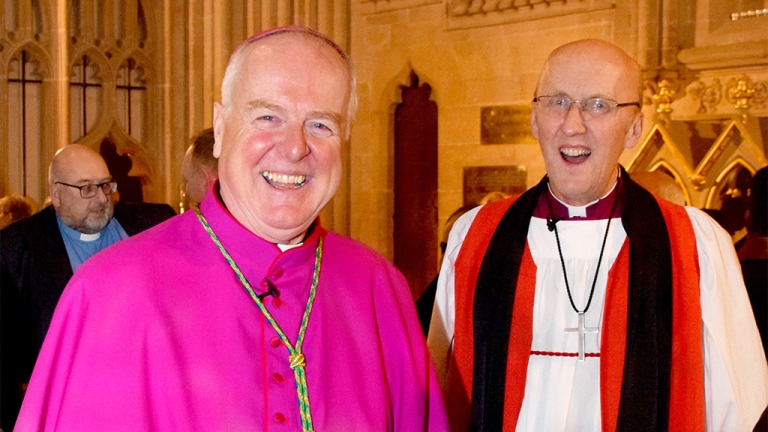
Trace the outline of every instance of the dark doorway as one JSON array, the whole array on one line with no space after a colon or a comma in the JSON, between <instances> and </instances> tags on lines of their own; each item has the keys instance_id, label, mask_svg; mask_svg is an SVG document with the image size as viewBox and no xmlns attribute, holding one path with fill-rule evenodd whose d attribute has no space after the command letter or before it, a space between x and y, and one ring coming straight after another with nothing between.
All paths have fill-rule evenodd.
<instances>
[{"instance_id":1,"label":"dark doorway","mask_svg":"<svg viewBox=\"0 0 768 432\"><path fill-rule=\"evenodd\" d=\"M419 84L419 78L412 70L410 86L401 86L402 102L395 107L394 130L395 151L394 222L394 263L407 279L413 293L417 298L434 277L436 273L437 253L437 138L437 104L430 100L431 87L428 83Z\"/></svg>"}]
</instances>

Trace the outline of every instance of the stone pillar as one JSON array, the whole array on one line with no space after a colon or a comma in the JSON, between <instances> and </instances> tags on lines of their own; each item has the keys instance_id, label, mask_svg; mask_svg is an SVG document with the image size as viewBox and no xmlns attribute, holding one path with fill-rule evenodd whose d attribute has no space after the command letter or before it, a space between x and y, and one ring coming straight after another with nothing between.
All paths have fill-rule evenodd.
<instances>
[{"instance_id":1,"label":"stone pillar","mask_svg":"<svg viewBox=\"0 0 768 432\"><path fill-rule=\"evenodd\" d=\"M645 75L646 79L654 77L660 62L659 43L659 29L661 25L659 21L661 4L661 0L639 0L638 13L639 17L638 22L639 29L638 52L638 61L646 73Z\"/></svg>"}]
</instances>

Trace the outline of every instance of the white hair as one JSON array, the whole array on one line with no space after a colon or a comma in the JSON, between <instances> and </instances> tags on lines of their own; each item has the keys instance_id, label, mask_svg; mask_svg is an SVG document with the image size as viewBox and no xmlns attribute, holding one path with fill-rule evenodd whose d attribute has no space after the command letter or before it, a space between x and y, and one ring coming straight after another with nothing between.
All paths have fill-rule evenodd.
<instances>
[{"instance_id":1,"label":"white hair","mask_svg":"<svg viewBox=\"0 0 768 432\"><path fill-rule=\"evenodd\" d=\"M351 127L356 113L358 102L356 76L353 64L349 56L332 40L320 32L302 26L286 26L259 33L242 42L233 52L226 68L221 87L222 106L226 115L231 108L232 90L233 84L240 69L247 50L256 42L275 35L286 33L292 33L316 38L332 48L338 53L346 65L349 77L349 100L347 106L346 121L344 133L344 139L349 139Z\"/></svg>"}]
</instances>

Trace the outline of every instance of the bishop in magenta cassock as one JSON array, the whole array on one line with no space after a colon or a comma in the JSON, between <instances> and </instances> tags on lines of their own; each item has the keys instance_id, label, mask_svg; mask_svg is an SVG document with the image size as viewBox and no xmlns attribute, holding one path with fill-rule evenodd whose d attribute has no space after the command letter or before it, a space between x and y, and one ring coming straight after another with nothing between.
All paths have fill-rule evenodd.
<instances>
[{"instance_id":1,"label":"bishop in magenta cassock","mask_svg":"<svg viewBox=\"0 0 768 432\"><path fill-rule=\"evenodd\" d=\"M91 260L73 279L60 303L24 402L19 430L169 430L286 431L301 430L294 373L289 364L286 346L258 309L192 210ZM200 207L203 215L247 280L255 282L254 291L267 292L267 279L279 290L279 296L264 296L264 305L294 343L308 301L319 240L323 241L319 281L303 344L312 420L317 430L419 430L442 413L441 400L410 295L402 276L377 253L315 225L301 246L281 251L278 246L253 235L229 215L215 195L210 194Z\"/></svg>"},{"instance_id":2,"label":"bishop in magenta cassock","mask_svg":"<svg viewBox=\"0 0 768 432\"><path fill-rule=\"evenodd\" d=\"M337 189L341 171L340 153L354 106L354 80L349 58L328 38L305 28L285 27L255 36L236 49L225 74L221 104L215 106L214 127L220 179L199 207L92 257L73 277L59 303L24 400L16 431L446 431L448 426L435 374L405 278L386 260L367 247L322 228L317 215Z\"/></svg>"}]
</instances>

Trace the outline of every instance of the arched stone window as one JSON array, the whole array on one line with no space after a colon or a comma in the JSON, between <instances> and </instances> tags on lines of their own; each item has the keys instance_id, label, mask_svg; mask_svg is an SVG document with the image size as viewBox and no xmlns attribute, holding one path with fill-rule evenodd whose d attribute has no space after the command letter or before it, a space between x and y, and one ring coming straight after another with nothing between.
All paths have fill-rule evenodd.
<instances>
[{"instance_id":1,"label":"arched stone window","mask_svg":"<svg viewBox=\"0 0 768 432\"><path fill-rule=\"evenodd\" d=\"M70 70L70 119L71 141L75 142L86 135L95 125L103 108L103 80L101 74L101 67L88 55L84 54L75 59Z\"/></svg>"},{"instance_id":2,"label":"arched stone window","mask_svg":"<svg viewBox=\"0 0 768 432\"><path fill-rule=\"evenodd\" d=\"M160 106L150 102L154 73L154 61L147 43L150 37L142 2L138 0L126 0L118 2L105 2L81 0L72 0L69 11L70 47L70 124L72 141L88 145L102 152L113 176L134 180L135 191L120 194L120 199L143 200L143 188L152 184L159 161L155 159L163 153L151 150L162 146L156 124L147 121L159 114L150 112ZM122 192L128 192L125 179L117 188ZM130 167L130 173L123 172L126 166ZM151 192L147 198L155 199Z\"/></svg>"},{"instance_id":3,"label":"arched stone window","mask_svg":"<svg viewBox=\"0 0 768 432\"><path fill-rule=\"evenodd\" d=\"M123 62L118 70L116 86L116 100L117 120L126 133L139 142L144 141L145 116L147 108L146 101L147 85L144 68L138 64L136 60L129 58Z\"/></svg>"},{"instance_id":4,"label":"arched stone window","mask_svg":"<svg viewBox=\"0 0 768 432\"><path fill-rule=\"evenodd\" d=\"M43 168L45 162L41 155L43 106L45 102L43 86L45 75L39 52L24 47L11 57L7 73L8 106L7 119L8 140L7 157L8 179L10 187L22 194L37 197L40 190L45 188L42 179L45 175Z\"/></svg>"}]
</instances>

